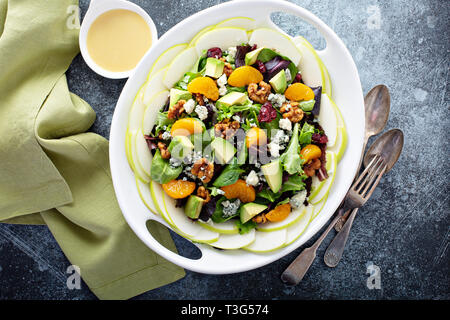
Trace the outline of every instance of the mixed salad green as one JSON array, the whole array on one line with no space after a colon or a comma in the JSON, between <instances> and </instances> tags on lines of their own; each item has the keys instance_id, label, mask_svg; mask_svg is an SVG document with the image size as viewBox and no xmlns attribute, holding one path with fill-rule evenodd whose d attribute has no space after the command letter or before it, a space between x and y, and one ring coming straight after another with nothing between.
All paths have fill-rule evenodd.
<instances>
[{"instance_id":1,"label":"mixed salad green","mask_svg":"<svg viewBox=\"0 0 450 320\"><path fill-rule=\"evenodd\" d=\"M145 138L153 157L151 164L151 179L161 184L166 193L177 201L177 206L184 207L185 215L191 219L220 223L231 220L236 222L241 235L263 223L283 221L292 211L307 204L307 198L311 190L312 177L317 176L321 181L327 178L326 159L327 136L317 120L320 110L322 87L311 88L303 83L301 74L291 60L272 49L245 43L225 50L215 47L205 51L191 68L170 90L170 95L165 106L158 114L154 128Z\"/></svg>"}]
</instances>

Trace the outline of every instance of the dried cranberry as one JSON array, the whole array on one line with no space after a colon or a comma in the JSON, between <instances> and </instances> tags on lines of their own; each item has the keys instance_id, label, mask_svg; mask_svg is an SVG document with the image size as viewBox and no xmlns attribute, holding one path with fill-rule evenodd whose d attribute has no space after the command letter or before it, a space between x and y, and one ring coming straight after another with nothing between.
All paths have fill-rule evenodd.
<instances>
[{"instance_id":1,"label":"dried cranberry","mask_svg":"<svg viewBox=\"0 0 450 320\"><path fill-rule=\"evenodd\" d=\"M312 138L311 136L312 142L319 144L326 144L328 141L328 139L326 135L322 135L318 133L313 133Z\"/></svg>"},{"instance_id":2,"label":"dried cranberry","mask_svg":"<svg viewBox=\"0 0 450 320\"><path fill-rule=\"evenodd\" d=\"M252 45L250 51L256 50L257 48L257 44L253 44L255 45Z\"/></svg>"},{"instance_id":3,"label":"dried cranberry","mask_svg":"<svg viewBox=\"0 0 450 320\"><path fill-rule=\"evenodd\" d=\"M258 121L261 122L271 122L272 120L276 118L277 114L276 110L275 110L270 102L265 102L261 107L258 117Z\"/></svg>"},{"instance_id":4,"label":"dried cranberry","mask_svg":"<svg viewBox=\"0 0 450 320\"><path fill-rule=\"evenodd\" d=\"M258 59L255 63L256 68L262 73L265 73L267 70L265 64L259 60Z\"/></svg>"},{"instance_id":5,"label":"dried cranberry","mask_svg":"<svg viewBox=\"0 0 450 320\"><path fill-rule=\"evenodd\" d=\"M208 49L207 53L207 57L213 58L217 58L218 59L222 57L222 50L218 47L215 47Z\"/></svg>"},{"instance_id":6,"label":"dried cranberry","mask_svg":"<svg viewBox=\"0 0 450 320\"><path fill-rule=\"evenodd\" d=\"M297 83L302 81L302 75L299 73L297 73L292 83Z\"/></svg>"}]
</instances>

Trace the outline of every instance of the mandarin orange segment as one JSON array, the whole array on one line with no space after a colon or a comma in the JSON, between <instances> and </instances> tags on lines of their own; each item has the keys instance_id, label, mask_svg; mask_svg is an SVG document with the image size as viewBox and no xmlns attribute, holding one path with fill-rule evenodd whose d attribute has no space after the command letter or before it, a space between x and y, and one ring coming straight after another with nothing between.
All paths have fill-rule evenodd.
<instances>
[{"instance_id":1,"label":"mandarin orange segment","mask_svg":"<svg viewBox=\"0 0 450 320\"><path fill-rule=\"evenodd\" d=\"M322 153L321 149L316 145L310 144L301 149L300 154L301 158L305 161L305 163L311 162L310 161L321 157Z\"/></svg>"},{"instance_id":2,"label":"mandarin orange segment","mask_svg":"<svg viewBox=\"0 0 450 320\"><path fill-rule=\"evenodd\" d=\"M172 198L176 199L180 199L184 198L188 196L194 192L196 186L195 182L180 180L172 180L167 183L163 184L162 185L162 186L165 192Z\"/></svg>"},{"instance_id":3,"label":"mandarin orange segment","mask_svg":"<svg viewBox=\"0 0 450 320\"><path fill-rule=\"evenodd\" d=\"M187 88L189 92L194 93L198 93L203 95L207 98L211 100L216 101L219 97L219 91L215 81L208 77L197 77L189 83Z\"/></svg>"},{"instance_id":4,"label":"mandarin orange segment","mask_svg":"<svg viewBox=\"0 0 450 320\"><path fill-rule=\"evenodd\" d=\"M258 83L262 81L263 77L262 73L258 70L250 66L242 66L237 68L231 73L231 74L228 79L228 84L235 87L242 87L248 85L252 83Z\"/></svg>"},{"instance_id":5,"label":"mandarin orange segment","mask_svg":"<svg viewBox=\"0 0 450 320\"><path fill-rule=\"evenodd\" d=\"M243 203L253 202L255 200L256 194L254 189L253 186L247 184L244 180L240 179L233 184L227 186L221 187L221 190L225 192L224 196L228 199L234 199L238 198Z\"/></svg>"},{"instance_id":6,"label":"mandarin orange segment","mask_svg":"<svg viewBox=\"0 0 450 320\"><path fill-rule=\"evenodd\" d=\"M201 121L194 118L183 118L178 120L172 125L171 132L172 137L179 136L188 136L192 134L198 133L202 133L203 131L203 125Z\"/></svg>"},{"instance_id":7,"label":"mandarin orange segment","mask_svg":"<svg viewBox=\"0 0 450 320\"><path fill-rule=\"evenodd\" d=\"M267 137L266 132L262 129L257 127L253 127L247 131L246 138L246 142L247 148L249 148L254 145L265 145L267 142Z\"/></svg>"},{"instance_id":8,"label":"mandarin orange segment","mask_svg":"<svg viewBox=\"0 0 450 320\"><path fill-rule=\"evenodd\" d=\"M282 221L288 217L291 211L291 207L289 203L285 203L287 204L280 205L266 214L265 216L269 221L273 222L277 222Z\"/></svg>"},{"instance_id":9,"label":"mandarin orange segment","mask_svg":"<svg viewBox=\"0 0 450 320\"><path fill-rule=\"evenodd\" d=\"M284 94L287 99L293 101L301 101L305 100L305 101L314 99L315 97L313 90L309 87L301 83L294 83L289 86L286 90Z\"/></svg>"}]
</instances>

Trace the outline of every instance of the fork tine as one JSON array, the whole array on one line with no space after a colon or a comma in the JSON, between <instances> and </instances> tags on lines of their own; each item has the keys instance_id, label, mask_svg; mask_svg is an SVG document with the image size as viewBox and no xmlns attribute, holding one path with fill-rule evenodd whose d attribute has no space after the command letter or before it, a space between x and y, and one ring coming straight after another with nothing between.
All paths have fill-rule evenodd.
<instances>
[{"instance_id":1,"label":"fork tine","mask_svg":"<svg viewBox=\"0 0 450 320\"><path fill-rule=\"evenodd\" d=\"M378 156L377 154L370 162L365 169L354 183L353 182L352 189L354 189L356 192L356 187L359 185L362 180L367 174L369 170L371 170L372 167L377 160Z\"/></svg>"},{"instance_id":2,"label":"fork tine","mask_svg":"<svg viewBox=\"0 0 450 320\"><path fill-rule=\"evenodd\" d=\"M381 163L383 161L381 157L378 157L376 161L373 166L369 169L367 174L360 185L356 190L358 193L362 193L362 191L360 191L364 188L367 188L367 186L373 178L377 173L377 169L378 170Z\"/></svg>"},{"instance_id":3,"label":"fork tine","mask_svg":"<svg viewBox=\"0 0 450 320\"><path fill-rule=\"evenodd\" d=\"M371 177L373 173L378 167L381 158L377 155L376 155L365 169L353 186L353 190L357 192L358 194L362 190L371 179Z\"/></svg>"},{"instance_id":4,"label":"fork tine","mask_svg":"<svg viewBox=\"0 0 450 320\"><path fill-rule=\"evenodd\" d=\"M383 160L382 163L381 169L376 180L374 181L370 190L366 195L362 195L362 197L366 200L371 196L378 184L381 179L381 178L386 171L387 167Z\"/></svg>"},{"instance_id":5,"label":"fork tine","mask_svg":"<svg viewBox=\"0 0 450 320\"><path fill-rule=\"evenodd\" d=\"M369 177L368 182L364 189L360 194L361 196L365 198L367 193L367 192L371 186L375 185L376 186L384 172L386 168L386 164L385 164L383 159L381 158L377 163L375 170L373 170ZM375 182L375 177L377 177L377 178Z\"/></svg>"}]
</instances>

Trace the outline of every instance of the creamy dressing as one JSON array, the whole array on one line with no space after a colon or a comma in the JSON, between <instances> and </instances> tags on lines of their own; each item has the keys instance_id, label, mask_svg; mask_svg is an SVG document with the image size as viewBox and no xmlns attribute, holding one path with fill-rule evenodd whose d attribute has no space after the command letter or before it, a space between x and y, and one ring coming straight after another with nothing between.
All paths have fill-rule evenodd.
<instances>
[{"instance_id":1,"label":"creamy dressing","mask_svg":"<svg viewBox=\"0 0 450 320\"><path fill-rule=\"evenodd\" d=\"M143 18L138 14L132 11L123 9L114 9L106 12L100 15L92 24L88 32L87 39L87 47L90 57L101 67L109 71L116 72L132 71L151 45L152 39L150 28Z\"/></svg>"}]
</instances>

